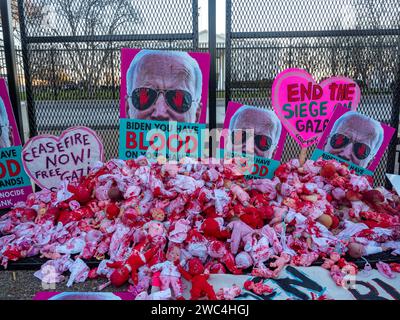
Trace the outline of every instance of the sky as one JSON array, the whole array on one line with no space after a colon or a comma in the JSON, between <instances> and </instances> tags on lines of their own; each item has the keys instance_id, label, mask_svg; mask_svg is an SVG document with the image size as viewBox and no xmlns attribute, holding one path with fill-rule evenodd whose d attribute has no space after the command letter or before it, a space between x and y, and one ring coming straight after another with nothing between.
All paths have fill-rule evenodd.
<instances>
[{"instance_id":1,"label":"sky","mask_svg":"<svg viewBox=\"0 0 400 320\"><path fill-rule=\"evenodd\" d=\"M395 5L397 0L251 0L232 0L232 32L256 32L275 31L279 32L341 29L368 28L374 28L376 14L379 26L388 27L400 15L400 6ZM191 33L192 9L188 0L139 0L127 0L142 13L142 19L139 24L128 19L126 24L120 26L116 33L125 34L134 32L140 34L185 33ZM42 20L42 27L46 30L47 24L54 29L65 30L65 34L72 33L66 28L67 24L61 16L57 16L54 5L45 6L48 18ZM226 0L216 0L216 30L217 34L225 33L226 9ZM199 32L208 29L208 0L198 0L199 14ZM85 17L80 14L80 4L82 0L61 0L65 1L71 1L74 12L80 22ZM102 8L107 12L115 11L115 4L111 2L110 8ZM83 36L87 28L85 26L76 28ZM55 0L31 0L35 1L48 1L53 4ZM104 33L104 30L98 30L98 34ZM36 29L31 31L36 34ZM106 25L108 23L98 23Z\"/></svg>"},{"instance_id":2,"label":"sky","mask_svg":"<svg viewBox=\"0 0 400 320\"><path fill-rule=\"evenodd\" d=\"M216 30L217 34L225 33L225 20L226 22L225 15L225 0L216 0ZM198 0L199 10L199 31L203 30L208 29L208 0Z\"/></svg>"},{"instance_id":3,"label":"sky","mask_svg":"<svg viewBox=\"0 0 400 320\"><path fill-rule=\"evenodd\" d=\"M400 6L396 5L397 0L234 0L232 3L232 23L233 31L252 31L263 31L326 30L339 28L348 29L353 29L359 27L357 23L359 19L363 19L361 29L373 27L370 15L372 9L379 15L378 22L382 27L393 27L392 23L400 13ZM225 0L216 0L216 23L217 33L225 33ZM198 0L199 6L199 32L208 28L208 0ZM356 17L359 13L360 17Z\"/></svg>"}]
</instances>

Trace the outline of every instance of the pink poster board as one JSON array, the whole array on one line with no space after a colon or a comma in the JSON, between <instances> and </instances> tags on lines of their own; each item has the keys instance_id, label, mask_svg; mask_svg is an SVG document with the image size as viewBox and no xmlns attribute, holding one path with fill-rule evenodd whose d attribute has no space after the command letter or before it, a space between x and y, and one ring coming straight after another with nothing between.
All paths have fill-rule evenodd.
<instances>
[{"instance_id":1,"label":"pink poster board","mask_svg":"<svg viewBox=\"0 0 400 320\"><path fill-rule=\"evenodd\" d=\"M32 186L29 178L23 168L21 157L21 149L22 151L21 141L12 108L5 79L0 78L0 209L10 208L20 201L24 201L31 192L32 194Z\"/></svg>"},{"instance_id":2,"label":"pink poster board","mask_svg":"<svg viewBox=\"0 0 400 320\"><path fill-rule=\"evenodd\" d=\"M259 112L253 114L255 115L253 116L260 117L259 110L267 111L266 110L253 106L247 106L240 103L230 101L227 106L226 113L223 126L224 129L228 129L232 128L233 123L232 122L234 115L239 116L239 113L244 112L248 113L250 117L254 110ZM281 128L279 137L276 137L277 141L276 146L271 159L275 160L280 161L286 139L287 132L284 127L280 126ZM280 121L272 112L268 111L265 114L266 117L270 118L272 117L274 122L278 122ZM220 147L223 148L224 144L224 140L222 137ZM254 128L254 132L256 135L258 131L257 128ZM254 123L255 119L250 121Z\"/></svg>"},{"instance_id":3,"label":"pink poster board","mask_svg":"<svg viewBox=\"0 0 400 320\"><path fill-rule=\"evenodd\" d=\"M152 50L121 48L121 76L120 99L120 118L124 118L150 120L166 120L190 123L206 123L207 111L208 84L209 78L210 55L207 53ZM183 113L175 112L175 109L168 109L164 110L165 114L160 113L156 114L154 107L155 103L145 111L139 111L133 107L132 100L132 92L128 92L127 87L131 91L140 88L146 88L168 90L184 90L192 95L192 100L196 100L191 106L189 110ZM153 93L146 92L137 99L141 101L147 98L150 102L153 98ZM170 97L171 101L182 101L182 96L178 95ZM162 99L165 99L165 91L158 94L157 99L160 99L160 95L164 95Z\"/></svg>"},{"instance_id":4,"label":"pink poster board","mask_svg":"<svg viewBox=\"0 0 400 320\"><path fill-rule=\"evenodd\" d=\"M23 165L27 173L37 185L43 188L54 191L60 186L63 180L67 180L71 182L78 182L82 177L87 175L92 167L99 161L104 162L104 148L101 140L96 132L86 127L81 126L68 128L59 136L45 134L33 137L25 144L22 150L22 155Z\"/></svg>"},{"instance_id":5,"label":"pink poster board","mask_svg":"<svg viewBox=\"0 0 400 320\"><path fill-rule=\"evenodd\" d=\"M361 114L350 110L342 106L338 106L332 116L317 146L312 158L320 157L322 153L327 153L347 160L357 171L357 167L367 169L371 175L378 165L389 144L392 137L395 132L394 128Z\"/></svg>"},{"instance_id":6,"label":"pink poster board","mask_svg":"<svg viewBox=\"0 0 400 320\"><path fill-rule=\"evenodd\" d=\"M293 68L285 70L277 75L272 86L272 104L274 109L282 124L302 148L306 148L317 143L328 123L336 106L345 106L349 109L356 110L358 104L361 96L359 87L352 79L340 76L332 77L322 81L318 84L308 72L302 69Z\"/></svg>"},{"instance_id":7,"label":"pink poster board","mask_svg":"<svg viewBox=\"0 0 400 320\"><path fill-rule=\"evenodd\" d=\"M134 300L134 295L128 292L49 292L43 291L45 292L39 292L34 296L33 300Z\"/></svg>"},{"instance_id":8,"label":"pink poster board","mask_svg":"<svg viewBox=\"0 0 400 320\"><path fill-rule=\"evenodd\" d=\"M0 99L1 97L0 104L0 125L5 126L7 121L10 128L10 139L5 143L3 134L0 139L0 148L2 148L21 145L21 141L12 108L5 79L0 78Z\"/></svg>"}]
</instances>

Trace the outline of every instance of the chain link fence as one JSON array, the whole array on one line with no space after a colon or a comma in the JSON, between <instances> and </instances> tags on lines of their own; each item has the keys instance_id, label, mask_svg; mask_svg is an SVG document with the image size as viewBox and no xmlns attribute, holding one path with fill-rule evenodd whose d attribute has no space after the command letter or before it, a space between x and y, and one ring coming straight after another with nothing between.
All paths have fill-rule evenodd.
<instances>
[{"instance_id":1,"label":"chain link fence","mask_svg":"<svg viewBox=\"0 0 400 320\"><path fill-rule=\"evenodd\" d=\"M333 75L342 75L355 79L361 88L362 96L358 111L375 119L397 128L399 122L400 94L399 79L400 33L400 1L384 0L380 1L364 0L351 0L347 1L329 0L324 1L308 0L287 1L227 0L226 25L227 58L226 67L226 101L230 100L271 109L271 88L274 77L284 69L292 67L304 68L313 75L317 82ZM375 173L376 185L385 183L385 172L394 172L397 138L397 133ZM283 155L283 161L299 156L300 148L289 135ZM308 157L312 154L314 148L309 148Z\"/></svg>"},{"instance_id":2,"label":"chain link fence","mask_svg":"<svg viewBox=\"0 0 400 320\"><path fill-rule=\"evenodd\" d=\"M26 97L29 122L30 136L45 133L58 135L66 128L77 125L88 126L95 130L103 140L106 160L118 155L119 93L120 73L120 49L124 47L192 51L198 48L198 0L175 0L135 1L125 0L111 1L107 0L91 1L49 0L18 0L18 8L25 75Z\"/></svg>"},{"instance_id":3,"label":"chain link fence","mask_svg":"<svg viewBox=\"0 0 400 320\"><path fill-rule=\"evenodd\" d=\"M19 29L18 7L16 1L11 1L11 9L12 21L14 44L15 54L17 66L17 83L19 91L20 98L24 99L24 90L25 92L24 83L24 75L22 55L20 36ZM1 23L0 28L0 77L7 79L8 67L6 61L6 54L9 54L7 50L4 45L3 25ZM1 18L1 11L0 16Z\"/></svg>"}]
</instances>

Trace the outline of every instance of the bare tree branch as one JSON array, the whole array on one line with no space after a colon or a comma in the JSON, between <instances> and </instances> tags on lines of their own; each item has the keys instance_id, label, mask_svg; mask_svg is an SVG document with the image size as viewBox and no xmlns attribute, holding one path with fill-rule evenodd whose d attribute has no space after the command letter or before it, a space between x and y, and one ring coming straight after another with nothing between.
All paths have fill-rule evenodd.
<instances>
[{"instance_id":1,"label":"bare tree branch","mask_svg":"<svg viewBox=\"0 0 400 320\"><path fill-rule=\"evenodd\" d=\"M135 33L133 29L140 21L140 15L138 9L136 9L131 0L36 0L33 6L29 0L26 5L29 9L26 15L27 23L27 29L38 35L42 34L48 36L74 36L111 35L124 32L129 29L131 33ZM104 76L111 72L106 69L111 67L109 62L113 48L112 42L102 43L97 43L90 41L85 42L79 42L63 43L61 45L50 45L49 47L59 51L60 59L63 52L67 54L65 61L65 71L70 72L70 76L88 92L93 92L94 88L98 87ZM46 15L45 8L49 7L54 8L50 14L54 25L46 26L42 23Z\"/></svg>"}]
</instances>

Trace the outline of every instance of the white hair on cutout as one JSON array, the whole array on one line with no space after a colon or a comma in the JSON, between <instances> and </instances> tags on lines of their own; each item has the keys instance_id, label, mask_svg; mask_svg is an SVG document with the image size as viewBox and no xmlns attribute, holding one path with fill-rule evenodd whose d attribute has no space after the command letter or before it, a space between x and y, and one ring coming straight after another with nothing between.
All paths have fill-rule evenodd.
<instances>
[{"instance_id":1,"label":"white hair on cutout","mask_svg":"<svg viewBox=\"0 0 400 320\"><path fill-rule=\"evenodd\" d=\"M349 111L337 119L332 128L331 133L332 134L336 132L338 128L343 122L344 121L350 117L358 117L364 120L366 120L373 124L373 125L376 129L376 131L378 134L378 140L376 144L371 148L371 152L370 157L371 158L376 155L376 154L381 146L382 143L384 138L384 132L382 127L380 123L377 121L354 111Z\"/></svg>"},{"instance_id":2,"label":"white hair on cutout","mask_svg":"<svg viewBox=\"0 0 400 320\"><path fill-rule=\"evenodd\" d=\"M0 125L7 125L8 127L9 123L8 115L7 113L3 99L0 96Z\"/></svg>"},{"instance_id":3,"label":"white hair on cutout","mask_svg":"<svg viewBox=\"0 0 400 320\"><path fill-rule=\"evenodd\" d=\"M9 136L10 131L9 130L9 125L10 125L7 112L5 106L3 99L0 96L0 126L5 127L5 129L3 128L1 129L0 134L0 148L11 147Z\"/></svg>"},{"instance_id":4,"label":"white hair on cutout","mask_svg":"<svg viewBox=\"0 0 400 320\"><path fill-rule=\"evenodd\" d=\"M199 65L195 59L190 56L187 52L174 51L150 50L144 49L137 53L131 63L126 74L126 85L127 95L131 94L133 90L133 83L135 82L137 74L136 71L136 67L141 60L146 56L153 55L157 55L171 57L177 57L188 66L192 68L195 82L194 101L200 102L201 98L202 88L202 73Z\"/></svg>"},{"instance_id":5,"label":"white hair on cutout","mask_svg":"<svg viewBox=\"0 0 400 320\"><path fill-rule=\"evenodd\" d=\"M263 112L267 114L269 118L271 118L276 125L276 136L275 136L278 140L281 135L282 127L281 123L277 117L274 111L260 108L252 106L244 105L233 115L230 121L229 128L231 130L235 129L235 125L239 117L244 111L249 110L255 110Z\"/></svg>"}]
</instances>

